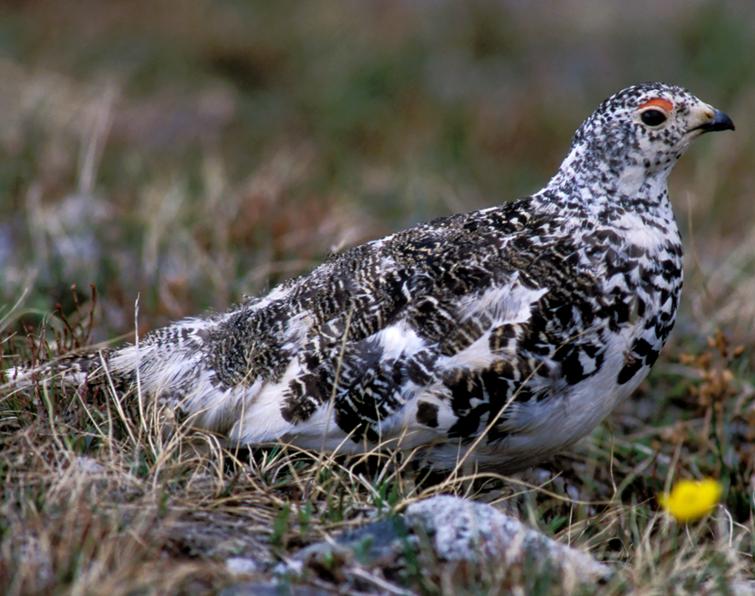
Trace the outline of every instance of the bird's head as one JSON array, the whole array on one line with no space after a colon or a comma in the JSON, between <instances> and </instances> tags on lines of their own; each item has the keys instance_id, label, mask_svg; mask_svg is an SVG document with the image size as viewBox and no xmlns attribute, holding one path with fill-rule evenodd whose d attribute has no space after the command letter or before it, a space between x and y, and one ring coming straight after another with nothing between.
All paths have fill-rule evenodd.
<instances>
[{"instance_id":1,"label":"bird's head","mask_svg":"<svg viewBox=\"0 0 755 596\"><path fill-rule=\"evenodd\" d=\"M591 169L601 176L623 181L629 187L641 192L641 184L654 179L665 179L672 167L694 138L711 131L734 130L734 124L728 116L680 87L661 83L641 83L624 89L606 99L578 129L572 143L572 151L563 165L575 170Z\"/></svg>"}]
</instances>

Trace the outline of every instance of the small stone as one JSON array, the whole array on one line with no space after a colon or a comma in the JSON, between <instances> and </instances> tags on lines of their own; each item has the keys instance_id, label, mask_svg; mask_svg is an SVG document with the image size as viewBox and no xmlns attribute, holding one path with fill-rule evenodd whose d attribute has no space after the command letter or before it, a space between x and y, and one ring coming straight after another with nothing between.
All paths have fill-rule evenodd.
<instances>
[{"instance_id":1,"label":"small stone","mask_svg":"<svg viewBox=\"0 0 755 596\"><path fill-rule=\"evenodd\" d=\"M260 571L259 563L253 559L244 557L233 557L225 560L226 568L230 573L237 575L248 575L256 573Z\"/></svg>"}]
</instances>

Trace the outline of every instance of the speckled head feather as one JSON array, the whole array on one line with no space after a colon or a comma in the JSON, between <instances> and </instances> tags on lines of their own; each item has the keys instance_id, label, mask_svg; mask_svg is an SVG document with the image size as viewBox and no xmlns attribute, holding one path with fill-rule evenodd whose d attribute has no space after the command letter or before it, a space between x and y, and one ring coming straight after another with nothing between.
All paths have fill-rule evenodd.
<instances>
[{"instance_id":1,"label":"speckled head feather","mask_svg":"<svg viewBox=\"0 0 755 596\"><path fill-rule=\"evenodd\" d=\"M729 118L681 87L658 82L649 82L630 86L608 97L580 126L573 137L570 152L553 180L558 184L576 179L580 183L594 188L597 183L610 194L615 193L618 199L644 198L648 194L659 195L657 186L663 184L675 163L687 149L694 138L710 130L733 129L733 124Z\"/></svg>"},{"instance_id":2,"label":"speckled head feather","mask_svg":"<svg viewBox=\"0 0 755 596\"><path fill-rule=\"evenodd\" d=\"M437 219L337 254L316 269L222 315L186 320L153 332L136 344L58 370L94 385L106 378L125 390L152 397L166 407L190 415L193 422L226 435L230 442L257 445L281 439L306 447L356 453L375 446L420 447L427 462L442 469L464 462L506 470L521 468L558 451L585 435L638 386L657 358L673 326L682 287L682 247L665 185L669 170L694 138L707 131L734 128L729 118L681 88L656 82L631 86L606 99L578 129L566 158L547 186L531 196L488 209Z\"/></svg>"},{"instance_id":3,"label":"speckled head feather","mask_svg":"<svg viewBox=\"0 0 755 596\"><path fill-rule=\"evenodd\" d=\"M641 83L624 89L604 100L579 128L575 134L572 146L587 142L595 151L637 148L636 140L647 139L646 149L658 142L658 148L678 145L684 142L690 126L687 120L691 111L701 104L700 100L681 87L658 83ZM666 118L657 122L644 123L641 115L648 109L660 110Z\"/></svg>"}]
</instances>

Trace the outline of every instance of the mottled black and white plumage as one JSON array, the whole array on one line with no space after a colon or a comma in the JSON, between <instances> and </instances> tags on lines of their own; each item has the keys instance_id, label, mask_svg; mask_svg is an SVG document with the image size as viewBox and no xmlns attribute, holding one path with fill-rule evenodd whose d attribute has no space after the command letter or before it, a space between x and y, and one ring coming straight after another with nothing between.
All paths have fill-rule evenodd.
<instances>
[{"instance_id":1,"label":"mottled black and white plumage","mask_svg":"<svg viewBox=\"0 0 755 596\"><path fill-rule=\"evenodd\" d=\"M115 350L104 356L110 376L133 389L138 380L141 393L192 416L194 423L226 435L234 443L256 445L281 439L306 447L355 452L381 444L406 448L426 445L425 458L436 467L450 467L470 448L469 460L483 466L509 470L524 467L565 447L588 433L647 376L674 324L682 283L682 246L667 194L667 175L693 139L706 131L734 128L729 118L680 87L657 83L631 86L605 100L577 131L566 159L545 188L529 197L484 210L437 219L337 254L308 274L289 281L223 315L185 320L147 335L138 345ZM89 364L88 383L103 377L96 357Z\"/></svg>"}]
</instances>

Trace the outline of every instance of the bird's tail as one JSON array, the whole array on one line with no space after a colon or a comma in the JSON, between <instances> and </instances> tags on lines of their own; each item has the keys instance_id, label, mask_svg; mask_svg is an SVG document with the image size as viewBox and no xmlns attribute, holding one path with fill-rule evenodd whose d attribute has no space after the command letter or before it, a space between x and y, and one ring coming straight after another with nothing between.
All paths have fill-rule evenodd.
<instances>
[{"instance_id":1,"label":"bird's tail","mask_svg":"<svg viewBox=\"0 0 755 596\"><path fill-rule=\"evenodd\" d=\"M70 354L36 365L18 365L0 371L0 393L5 394L9 391L26 389L36 384L56 384L66 386L80 386L94 382L102 377L102 372L106 370L111 351L104 349L81 354Z\"/></svg>"},{"instance_id":2,"label":"bird's tail","mask_svg":"<svg viewBox=\"0 0 755 596\"><path fill-rule=\"evenodd\" d=\"M81 354L66 356L32 367L13 367L0 372L0 396L32 387L37 383L68 387L98 387L118 397L137 395L147 401L157 400L159 404L191 418L193 425L223 433L236 419L240 396L233 388L219 386L214 379L214 372L206 357L206 336L212 327L212 320L186 320L152 332L137 342L115 349L100 349Z\"/></svg>"}]
</instances>

